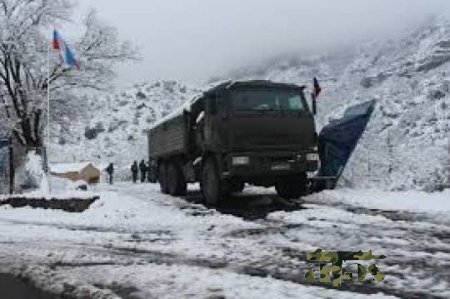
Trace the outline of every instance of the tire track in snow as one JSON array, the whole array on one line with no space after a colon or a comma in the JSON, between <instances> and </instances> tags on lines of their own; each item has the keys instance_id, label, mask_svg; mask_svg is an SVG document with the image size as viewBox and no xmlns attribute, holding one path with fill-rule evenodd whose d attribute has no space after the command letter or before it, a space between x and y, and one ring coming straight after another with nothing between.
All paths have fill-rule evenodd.
<instances>
[{"instance_id":1,"label":"tire track in snow","mask_svg":"<svg viewBox=\"0 0 450 299\"><path fill-rule=\"evenodd\" d=\"M426 257L421 258L414 255L415 250L420 253L435 252L448 253L450 249L448 239L449 233L439 222L433 221L432 217L415 213L407 213L392 211L386 211L341 205L334 205L332 209L339 209L351 215L347 221L330 221L330 219L312 219L313 224L309 223L286 223L269 219L256 217L247 217L247 213L234 213L228 209L224 210L226 214L231 214L249 221L254 221L259 224L265 224L266 228L254 229L244 229L228 233L225 237L263 239L275 235L281 235L289 239L289 235L292 231L309 230L318 236L336 235L328 242L344 240L357 232L363 245L376 248L381 248L384 252L403 251L399 254L390 257L390 263L401 269L396 271L390 269L385 273L401 281L412 272L417 279L416 283L426 275L441 270L436 263L426 263ZM305 251L298 252L296 257L292 257L292 253L296 249L287 247L279 257L266 257L262 260L237 260L227 263L225 268L240 274L263 277L270 276L277 279L303 284L307 284L302 274L308 270L305 263L306 257ZM362 285L352 284L345 286L341 289L365 294L381 292L403 298L446 298L430 290L421 290L420 284L415 286L409 291L403 286L385 284ZM190 198L186 199L174 199L189 216L205 216L222 212L222 208L212 209L199 205ZM391 225L387 226L381 223L367 224L354 223L351 218L361 216L373 216L385 218ZM192 266L201 265L217 265L215 260L190 260L186 257L177 257L177 262L183 261ZM329 228L323 228L314 224L321 221L330 222L334 230L330 232ZM264 215L267 211L288 210L280 207L263 207L261 215ZM443 274L437 277L437 281L446 281L450 274L445 269ZM354 231L346 232L345 225L355 225ZM289 208L293 211L301 212L304 208L300 202L297 209ZM313 203L320 207L330 207L330 205L319 203ZM417 222L423 227L415 228L411 226ZM403 269L408 268L412 270L407 274ZM283 261L286 256L290 258L287 262ZM382 269L385 264L380 263ZM261 197L267 198L267 194ZM438 228L442 231L434 231ZM404 244L398 244L401 240ZM420 241L419 245L414 241ZM202 211L197 213L191 211Z\"/></svg>"}]
</instances>

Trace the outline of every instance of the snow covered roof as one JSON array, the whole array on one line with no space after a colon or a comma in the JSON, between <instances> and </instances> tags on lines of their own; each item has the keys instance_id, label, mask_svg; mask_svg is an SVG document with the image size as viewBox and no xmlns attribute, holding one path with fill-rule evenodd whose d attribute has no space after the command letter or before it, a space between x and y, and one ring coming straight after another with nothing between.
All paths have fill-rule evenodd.
<instances>
[{"instance_id":1,"label":"snow covered roof","mask_svg":"<svg viewBox=\"0 0 450 299\"><path fill-rule=\"evenodd\" d=\"M88 166L91 165L96 168L99 168L90 162L83 162L81 163L55 163L50 165L50 171L53 173L61 173L76 172L80 172Z\"/></svg>"}]
</instances>

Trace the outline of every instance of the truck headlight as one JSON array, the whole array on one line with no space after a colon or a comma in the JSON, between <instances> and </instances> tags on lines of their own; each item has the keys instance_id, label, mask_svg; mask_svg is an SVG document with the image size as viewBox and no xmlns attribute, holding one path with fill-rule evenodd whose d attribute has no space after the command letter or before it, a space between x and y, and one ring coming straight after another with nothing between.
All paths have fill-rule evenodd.
<instances>
[{"instance_id":1,"label":"truck headlight","mask_svg":"<svg viewBox=\"0 0 450 299\"><path fill-rule=\"evenodd\" d=\"M248 165L249 163L249 157L243 156L235 156L237 157L232 157L232 164L235 166L239 166Z\"/></svg>"},{"instance_id":2,"label":"truck headlight","mask_svg":"<svg viewBox=\"0 0 450 299\"><path fill-rule=\"evenodd\" d=\"M318 161L319 159L319 155L316 153L310 153L306 155L306 159L309 161Z\"/></svg>"}]
</instances>

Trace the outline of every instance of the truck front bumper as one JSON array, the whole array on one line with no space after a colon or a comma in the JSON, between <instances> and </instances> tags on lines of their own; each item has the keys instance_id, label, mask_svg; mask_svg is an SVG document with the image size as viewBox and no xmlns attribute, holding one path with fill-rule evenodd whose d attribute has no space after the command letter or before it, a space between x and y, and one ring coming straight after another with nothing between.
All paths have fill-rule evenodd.
<instances>
[{"instance_id":1,"label":"truck front bumper","mask_svg":"<svg viewBox=\"0 0 450 299\"><path fill-rule=\"evenodd\" d=\"M244 178L257 177L264 177L268 176L273 177L283 176L308 172L313 172L318 169L319 159L316 152L304 152L300 153L257 153L234 153L226 156L226 164L223 169L223 177L240 177Z\"/></svg>"}]
</instances>

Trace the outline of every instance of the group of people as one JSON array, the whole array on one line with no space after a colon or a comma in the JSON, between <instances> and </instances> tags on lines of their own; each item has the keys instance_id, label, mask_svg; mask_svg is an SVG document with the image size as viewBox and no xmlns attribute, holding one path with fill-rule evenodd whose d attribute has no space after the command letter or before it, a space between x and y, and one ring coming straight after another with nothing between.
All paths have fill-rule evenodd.
<instances>
[{"instance_id":1,"label":"group of people","mask_svg":"<svg viewBox=\"0 0 450 299\"><path fill-rule=\"evenodd\" d=\"M140 180L141 182L145 182L147 178L150 180L150 163L146 163L143 159L139 164L135 160L133 163L131 167L132 179L135 184L138 180L138 176L140 172ZM106 169L105 169L108 174L108 182L113 185L113 179L114 167L113 163L110 163Z\"/></svg>"},{"instance_id":2,"label":"group of people","mask_svg":"<svg viewBox=\"0 0 450 299\"><path fill-rule=\"evenodd\" d=\"M150 164L145 162L143 159L138 165L137 161L134 161L131 167L132 179L134 183L136 183L138 179L138 175L140 172L140 180L141 182L145 182L147 177L148 178L149 178L150 166Z\"/></svg>"}]
</instances>

